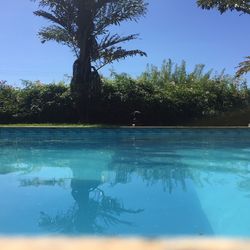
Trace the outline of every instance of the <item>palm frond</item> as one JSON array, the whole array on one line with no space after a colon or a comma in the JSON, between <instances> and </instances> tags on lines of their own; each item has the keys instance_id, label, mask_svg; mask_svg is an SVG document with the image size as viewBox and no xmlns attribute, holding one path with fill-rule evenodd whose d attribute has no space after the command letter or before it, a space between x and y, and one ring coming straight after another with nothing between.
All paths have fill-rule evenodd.
<instances>
[{"instance_id":1,"label":"palm frond","mask_svg":"<svg viewBox=\"0 0 250 250\"><path fill-rule=\"evenodd\" d=\"M144 0L118 0L114 1L110 0L111 1L103 1L106 3L102 5L103 6L97 10L95 17L95 33L99 35L105 33L106 33L106 28L111 25L119 25L124 21L138 21L138 19L142 16L146 14L147 8L147 3L144 2Z\"/></svg>"},{"instance_id":2,"label":"palm frond","mask_svg":"<svg viewBox=\"0 0 250 250\"><path fill-rule=\"evenodd\" d=\"M38 34L40 38L42 43L49 41L55 41L64 45L66 45L72 49L76 56L80 55L79 54L78 44L77 43L76 36L72 36L67 30L62 27L56 25L52 25L41 29Z\"/></svg>"},{"instance_id":3,"label":"palm frond","mask_svg":"<svg viewBox=\"0 0 250 250\"><path fill-rule=\"evenodd\" d=\"M144 52L140 50L127 50L120 47L116 47L114 46L100 52L98 60L95 60L96 68L98 70L105 66L106 65L111 63L115 61L119 61L128 57L140 55L138 56L146 56L148 55Z\"/></svg>"},{"instance_id":4,"label":"palm frond","mask_svg":"<svg viewBox=\"0 0 250 250\"><path fill-rule=\"evenodd\" d=\"M242 76L242 75L247 73L250 72L250 56L246 57L246 59L248 59L240 63L238 67L237 66L238 70L236 73L236 77L238 77Z\"/></svg>"}]
</instances>

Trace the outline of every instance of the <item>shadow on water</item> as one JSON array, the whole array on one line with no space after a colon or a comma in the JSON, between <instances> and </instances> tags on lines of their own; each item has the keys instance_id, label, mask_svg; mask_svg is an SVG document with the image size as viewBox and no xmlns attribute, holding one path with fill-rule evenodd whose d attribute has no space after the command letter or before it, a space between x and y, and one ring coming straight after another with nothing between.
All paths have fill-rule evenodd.
<instances>
[{"instance_id":1,"label":"shadow on water","mask_svg":"<svg viewBox=\"0 0 250 250\"><path fill-rule=\"evenodd\" d=\"M205 165L195 166L185 160L189 158L202 157L193 155L183 155L183 151L190 151L202 148L220 148L224 141L217 143L215 138L209 142L203 136L199 142L188 137L172 137L159 135L149 136L117 133L106 136L101 133L93 137L91 133L79 138L64 137L60 135L55 138L51 138L52 135L35 140L0 140L1 147L0 158L0 176L16 173L21 187L37 187L52 186L65 187L69 189L74 202L65 210L54 215L42 210L39 219L39 225L44 231L68 234L115 234L116 228L120 228L119 234L130 232L141 235L213 235L213 230L202 208L196 189L195 183L201 184L203 180L200 176L201 171L230 171L240 175L249 170L235 167L218 166L211 169ZM46 167L70 169L72 174L69 188L66 179L52 176L45 178L39 175L39 171ZM240 188L246 189L250 187L244 179ZM125 205L129 199L135 200L131 210L131 205ZM233 143L228 143L227 148L234 147ZM28 176L31 172L33 177ZM124 187L121 192L120 187ZM57 211L61 211L60 206Z\"/></svg>"}]
</instances>

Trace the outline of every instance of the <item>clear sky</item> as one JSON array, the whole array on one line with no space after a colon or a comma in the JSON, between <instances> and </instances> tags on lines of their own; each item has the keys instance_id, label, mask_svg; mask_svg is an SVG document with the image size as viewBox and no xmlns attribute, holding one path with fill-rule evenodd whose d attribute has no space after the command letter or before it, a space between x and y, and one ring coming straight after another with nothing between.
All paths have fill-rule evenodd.
<instances>
[{"instance_id":1,"label":"clear sky","mask_svg":"<svg viewBox=\"0 0 250 250\"><path fill-rule=\"evenodd\" d=\"M139 21L139 23L124 23L117 29L120 34L140 33L140 39L126 45L129 48L139 48L147 52L148 58L133 57L114 64L103 69L105 75L109 74L109 70L112 68L118 72L124 72L134 75L139 75L145 68L148 63L160 66L163 60L170 58L179 63L183 59L187 61L188 68L192 69L195 64L204 63L208 70L212 68L219 72L225 68L227 73L231 74L235 72L235 68L239 62L243 60L245 56L250 55L250 15L241 15L236 12L228 13L221 15L216 11L207 11L197 8L195 0L149 0L149 10L147 16ZM6 80L12 84L16 84L20 83L20 79L31 80L40 80L44 82L49 82L63 80L65 75L71 75L74 58L70 50L67 48L52 42L44 44L41 44L36 34L41 26L46 25L46 21L41 18L33 16L33 12L36 8L35 4L29 0L0 0L0 80ZM250 80L250 76L246 77Z\"/></svg>"}]
</instances>

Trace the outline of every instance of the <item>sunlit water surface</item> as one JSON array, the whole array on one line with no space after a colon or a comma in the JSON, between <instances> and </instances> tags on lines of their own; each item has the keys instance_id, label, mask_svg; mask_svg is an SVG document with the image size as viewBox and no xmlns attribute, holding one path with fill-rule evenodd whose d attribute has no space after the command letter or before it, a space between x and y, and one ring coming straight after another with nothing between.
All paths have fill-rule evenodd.
<instances>
[{"instance_id":1,"label":"sunlit water surface","mask_svg":"<svg viewBox=\"0 0 250 250\"><path fill-rule=\"evenodd\" d=\"M152 236L250 236L250 130L237 129L112 129L8 129L0 128L0 235L85 235L118 236L129 235Z\"/></svg>"}]
</instances>

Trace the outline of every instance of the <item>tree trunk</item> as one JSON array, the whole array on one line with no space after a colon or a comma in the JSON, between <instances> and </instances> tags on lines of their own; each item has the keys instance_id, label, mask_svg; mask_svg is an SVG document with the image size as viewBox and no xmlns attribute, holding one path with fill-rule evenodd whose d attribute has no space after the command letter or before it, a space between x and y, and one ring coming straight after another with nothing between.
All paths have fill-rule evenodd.
<instances>
[{"instance_id":1,"label":"tree trunk","mask_svg":"<svg viewBox=\"0 0 250 250\"><path fill-rule=\"evenodd\" d=\"M77 21L78 31L78 35L77 39L79 42L80 51L80 55L78 59L74 62L73 71L73 77L71 83L71 90L76 103L76 105L79 115L80 120L83 121L88 122L89 118L89 104L90 96L91 74L91 55L92 47L91 40L93 25L93 19L91 9L89 3L86 3L86 1L79 1L79 9Z\"/></svg>"}]
</instances>

